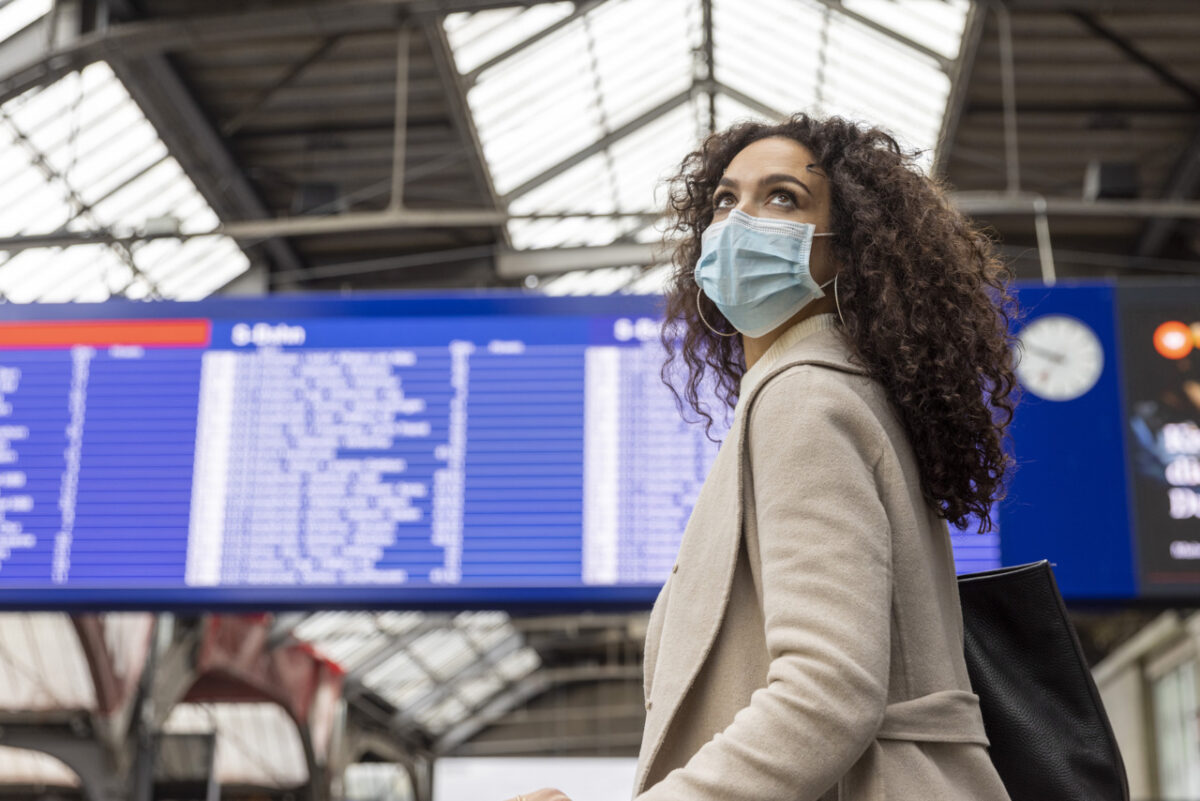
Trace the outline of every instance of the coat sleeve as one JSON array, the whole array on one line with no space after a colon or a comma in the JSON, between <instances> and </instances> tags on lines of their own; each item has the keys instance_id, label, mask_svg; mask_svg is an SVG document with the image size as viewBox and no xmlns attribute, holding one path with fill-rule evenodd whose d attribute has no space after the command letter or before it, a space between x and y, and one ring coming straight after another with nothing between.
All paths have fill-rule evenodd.
<instances>
[{"instance_id":1,"label":"coat sleeve","mask_svg":"<svg viewBox=\"0 0 1200 801\"><path fill-rule=\"evenodd\" d=\"M860 396L829 369L808 365L786 370L762 387L751 409L747 437L761 559L765 634L770 660L766 686L754 692L748 705L683 766L637 797L636 801L811 801L833 787L870 745L882 721L886 704L890 653L891 531L874 473L886 440L882 426Z\"/></svg>"}]
</instances>

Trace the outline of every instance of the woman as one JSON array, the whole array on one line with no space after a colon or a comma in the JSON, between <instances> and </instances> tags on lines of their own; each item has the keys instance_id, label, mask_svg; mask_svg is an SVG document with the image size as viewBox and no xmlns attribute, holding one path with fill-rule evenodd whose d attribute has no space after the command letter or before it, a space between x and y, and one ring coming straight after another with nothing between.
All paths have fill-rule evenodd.
<instances>
[{"instance_id":1,"label":"woman","mask_svg":"<svg viewBox=\"0 0 1200 801\"><path fill-rule=\"evenodd\" d=\"M713 426L702 388L716 385L719 398L734 407L733 421L688 522L675 567L654 606L645 643L646 721L635 790L638 801L885 801L1007 801L1007 794L991 763L976 696L972 694L963 657L962 626L947 521L963 528L973 518L985 532L1011 462L1003 445L1015 398L1010 356L1008 276L986 238L968 222L886 133L843 121L798 115L778 125L745 123L710 137L686 159L672 186L676 272L666 300L668 364L686 367L682 398ZM548 790L523 796L524 801L552 801L566 797Z\"/></svg>"}]
</instances>

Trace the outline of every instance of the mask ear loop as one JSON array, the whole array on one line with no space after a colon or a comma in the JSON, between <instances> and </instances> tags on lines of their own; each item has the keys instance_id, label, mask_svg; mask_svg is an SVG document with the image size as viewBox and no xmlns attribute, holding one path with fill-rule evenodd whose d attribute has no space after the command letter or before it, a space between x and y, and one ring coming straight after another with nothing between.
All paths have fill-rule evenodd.
<instances>
[{"instance_id":1,"label":"mask ear loop","mask_svg":"<svg viewBox=\"0 0 1200 801\"><path fill-rule=\"evenodd\" d=\"M833 279L834 289L835 304L839 318L843 327L847 327L840 307L840 299L838 295L838 285L837 281L841 271L839 270ZM823 232L825 233L814 234L813 237L822 236L834 237L836 233L830 232ZM807 164L806 170L822 175L824 174L811 169L815 166L820 166L813 164Z\"/></svg>"},{"instance_id":2,"label":"mask ear loop","mask_svg":"<svg viewBox=\"0 0 1200 801\"><path fill-rule=\"evenodd\" d=\"M703 288L698 286L696 305L698 314L701 320L706 327L715 334L725 337L735 336L738 332L736 331L728 333L721 332L712 327L705 318L702 311L700 303L700 296Z\"/></svg>"},{"instance_id":3,"label":"mask ear loop","mask_svg":"<svg viewBox=\"0 0 1200 801\"><path fill-rule=\"evenodd\" d=\"M834 283L834 287L835 303L839 318L843 326L843 327L847 327L840 307L840 300L838 294L838 285L837 281L840 274L840 270L835 274Z\"/></svg>"}]
</instances>

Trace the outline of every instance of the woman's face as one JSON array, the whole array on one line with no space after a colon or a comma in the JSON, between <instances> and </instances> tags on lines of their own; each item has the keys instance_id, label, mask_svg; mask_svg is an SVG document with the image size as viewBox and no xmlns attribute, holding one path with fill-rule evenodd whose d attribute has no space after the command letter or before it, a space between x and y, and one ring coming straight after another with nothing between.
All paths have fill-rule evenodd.
<instances>
[{"instance_id":1,"label":"woman's face","mask_svg":"<svg viewBox=\"0 0 1200 801\"><path fill-rule=\"evenodd\" d=\"M804 145L785 137L772 137L753 142L735 155L726 169L713 195L713 221L724 219L733 208L755 217L793 220L813 224L817 233L828 232L830 219L830 189L813 155ZM811 274L819 284L832 278L836 270L831 263L831 251L827 237L814 238L810 258Z\"/></svg>"}]
</instances>

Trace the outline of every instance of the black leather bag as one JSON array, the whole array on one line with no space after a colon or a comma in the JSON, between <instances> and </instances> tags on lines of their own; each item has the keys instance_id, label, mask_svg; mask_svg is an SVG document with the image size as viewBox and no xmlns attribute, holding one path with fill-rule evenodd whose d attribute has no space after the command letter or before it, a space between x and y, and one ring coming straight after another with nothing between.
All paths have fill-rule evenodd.
<instances>
[{"instance_id":1,"label":"black leather bag","mask_svg":"<svg viewBox=\"0 0 1200 801\"><path fill-rule=\"evenodd\" d=\"M1129 801L1128 782L1119 749L1048 561L959 576L958 585L963 615L966 662L973 690L979 696L984 726L989 739L991 758L1013 801Z\"/></svg>"}]
</instances>

